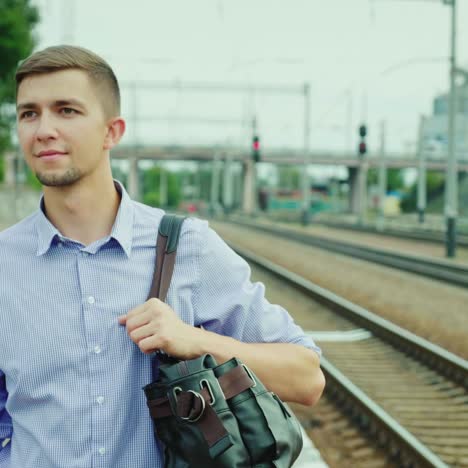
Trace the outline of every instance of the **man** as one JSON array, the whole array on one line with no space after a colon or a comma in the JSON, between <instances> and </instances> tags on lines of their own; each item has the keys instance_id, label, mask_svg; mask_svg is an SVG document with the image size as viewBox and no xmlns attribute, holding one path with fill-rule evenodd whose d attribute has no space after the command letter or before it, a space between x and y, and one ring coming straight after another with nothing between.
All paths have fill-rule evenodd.
<instances>
[{"instance_id":1,"label":"man","mask_svg":"<svg viewBox=\"0 0 468 468\"><path fill-rule=\"evenodd\" d=\"M262 284L251 284L248 265L228 248L203 220L187 219L183 225L173 280L168 295L168 305L156 299L147 300L155 261L155 239L163 211L131 201L121 184L112 179L109 153L125 132L125 122L121 116L118 83L109 65L89 50L61 45L37 52L22 62L17 71L17 124L19 141L27 163L43 186L41 205L37 212L0 234L0 439L12 438L0 453L0 467L29 468L103 467L112 468L144 468L164 466L155 441L142 387L151 381L151 353L159 349L184 360L210 352L220 363L235 355L251 367L261 380L283 399L311 405L318 400L325 384L319 365L319 350L305 335L283 308L266 302Z\"/></svg>"}]
</instances>

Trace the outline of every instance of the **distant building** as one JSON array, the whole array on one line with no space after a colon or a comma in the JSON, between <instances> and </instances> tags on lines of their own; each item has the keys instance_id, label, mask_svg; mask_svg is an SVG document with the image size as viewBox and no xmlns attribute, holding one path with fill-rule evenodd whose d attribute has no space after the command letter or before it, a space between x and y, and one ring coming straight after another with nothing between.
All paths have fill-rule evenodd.
<instances>
[{"instance_id":1,"label":"distant building","mask_svg":"<svg viewBox=\"0 0 468 468\"><path fill-rule=\"evenodd\" d=\"M456 106L457 114L468 116L468 76L467 76L463 85L457 87L456 98ZM450 96L449 93L445 93L438 96L434 99L433 104L433 116L447 116L449 108L449 100Z\"/></svg>"},{"instance_id":2,"label":"distant building","mask_svg":"<svg viewBox=\"0 0 468 468\"><path fill-rule=\"evenodd\" d=\"M433 115L425 119L423 130L423 149L428 158L444 158L447 156L448 144L448 117L450 93L444 93L434 98L433 105ZM468 159L468 71L464 77L464 83L457 87L456 98L456 118L455 141L455 150L457 155L457 159Z\"/></svg>"}]
</instances>

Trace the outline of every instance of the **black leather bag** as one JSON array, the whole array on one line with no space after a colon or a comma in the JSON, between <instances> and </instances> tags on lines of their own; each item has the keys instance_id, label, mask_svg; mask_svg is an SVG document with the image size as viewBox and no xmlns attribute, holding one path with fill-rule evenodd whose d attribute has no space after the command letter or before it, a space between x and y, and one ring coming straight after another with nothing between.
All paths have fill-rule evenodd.
<instances>
[{"instance_id":1,"label":"black leather bag","mask_svg":"<svg viewBox=\"0 0 468 468\"><path fill-rule=\"evenodd\" d=\"M170 468L232 468L263 467L290 468L302 450L302 435L299 422L285 403L275 394L267 390L253 372L237 358L233 358L224 363L218 364L212 355L207 354L191 360L180 361L159 353L155 361L153 382L144 387L147 403L154 426L155 438L164 444L165 467ZM158 252L152 291L161 301L165 298L174 266L177 243L183 218L166 216L162 221L158 237ZM164 258L168 254L167 263Z\"/></svg>"}]
</instances>

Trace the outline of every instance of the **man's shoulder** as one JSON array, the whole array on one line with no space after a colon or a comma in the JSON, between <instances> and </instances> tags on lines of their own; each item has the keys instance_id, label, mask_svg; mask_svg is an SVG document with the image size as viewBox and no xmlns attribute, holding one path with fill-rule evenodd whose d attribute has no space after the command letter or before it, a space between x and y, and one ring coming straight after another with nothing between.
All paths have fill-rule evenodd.
<instances>
[{"instance_id":1,"label":"man's shoulder","mask_svg":"<svg viewBox=\"0 0 468 468\"><path fill-rule=\"evenodd\" d=\"M192 233L203 235L209 227L208 221L203 219L190 216L185 219L182 226L181 235Z\"/></svg>"},{"instance_id":2,"label":"man's shoulder","mask_svg":"<svg viewBox=\"0 0 468 468\"><path fill-rule=\"evenodd\" d=\"M18 222L5 229L0 232L0 245L9 244L13 242L18 244L25 241L28 238L36 233L36 224L38 215L37 211L24 218Z\"/></svg>"},{"instance_id":3,"label":"man's shoulder","mask_svg":"<svg viewBox=\"0 0 468 468\"><path fill-rule=\"evenodd\" d=\"M135 228L149 228L152 230L157 230L164 215L170 215L174 214L181 215L178 213L174 213L170 211L166 211L160 208L150 206L139 202L133 201L135 209ZM208 221L198 218L189 216L185 218L181 230L181 237L192 234L203 234L208 228Z\"/></svg>"}]
</instances>

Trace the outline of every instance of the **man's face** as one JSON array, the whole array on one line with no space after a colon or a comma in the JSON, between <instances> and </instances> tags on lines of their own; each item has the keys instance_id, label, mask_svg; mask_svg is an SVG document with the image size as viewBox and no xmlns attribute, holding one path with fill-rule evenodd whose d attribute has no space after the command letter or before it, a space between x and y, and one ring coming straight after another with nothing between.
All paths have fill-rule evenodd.
<instances>
[{"instance_id":1,"label":"man's face","mask_svg":"<svg viewBox=\"0 0 468 468\"><path fill-rule=\"evenodd\" d=\"M45 74L33 75L24 79L19 86L17 97L17 120L19 141L27 163L42 184L46 186L67 186L93 174L97 176L106 164L104 141L108 128L103 109L95 88L84 71L71 69Z\"/></svg>"}]
</instances>

